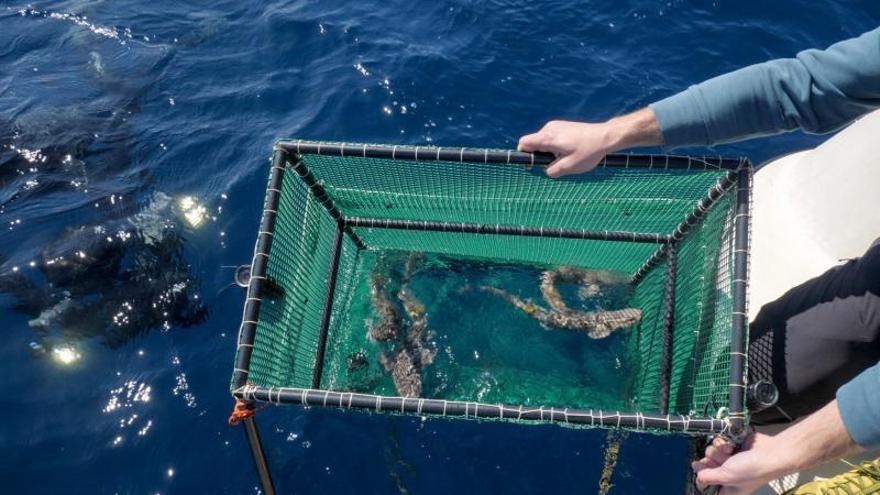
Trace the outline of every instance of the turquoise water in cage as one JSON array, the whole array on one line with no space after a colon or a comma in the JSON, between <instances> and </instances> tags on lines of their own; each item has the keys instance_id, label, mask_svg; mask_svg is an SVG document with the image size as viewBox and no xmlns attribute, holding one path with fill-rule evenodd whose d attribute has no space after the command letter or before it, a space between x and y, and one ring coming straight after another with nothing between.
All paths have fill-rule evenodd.
<instances>
[{"instance_id":1,"label":"turquoise water in cage","mask_svg":"<svg viewBox=\"0 0 880 495\"><path fill-rule=\"evenodd\" d=\"M0 382L6 399L0 445L0 473L7 493L254 494L259 488L243 431L225 426L232 402L227 387L244 295L231 285L234 266L250 262L262 207L272 142L283 136L350 141L514 148L519 137L556 118L597 121L643 106L713 76L774 57L789 57L806 48L821 47L877 27L880 1L612 1L406 2L276 1L22 0L0 6L0 306L4 335L0 358L7 370ZM270 407L260 413L261 434L279 493L332 494L568 493L595 493L601 474L606 431L468 421L433 421L314 408ZM688 462L686 438L632 434L622 445L611 494L682 494ZM28 344L41 338L28 323L61 300L66 289L75 303L101 308L55 328L80 357L71 363L32 354ZM75 259L79 250L93 257L102 238L96 228L133 235L111 250L137 262L139 272L101 264L51 287L41 278L44 256ZM749 155L754 162L817 145L824 137L793 134L691 153ZM176 247L173 264L163 260L140 232L155 232L142 213L168 226L165 247ZM614 362L601 353L625 339L615 336L580 346L596 363ZM173 198L169 207L194 199L196 226L173 209L159 209L158 192ZM453 350L460 365L489 362L463 345ZM190 281L171 307L152 304L182 281ZM93 331L120 330L128 338L110 346ZM463 317L430 308L432 325ZM186 324L198 302L208 310L203 321ZM537 297L536 281L509 287ZM12 277L14 268L34 280L31 288ZM118 327L112 318L122 310L132 324ZM141 283L123 282L123 274L142 274ZM472 329L485 321L483 315L464 322ZM597 380L606 367L596 366L588 376ZM566 356L565 346L554 346L552 356ZM522 318L505 308L510 321Z\"/></svg>"},{"instance_id":2,"label":"turquoise water in cage","mask_svg":"<svg viewBox=\"0 0 880 495\"><path fill-rule=\"evenodd\" d=\"M485 285L500 288L524 300L548 308L539 288L541 274L547 267L493 262L488 260L454 258L428 254L408 282L409 290L425 305L429 328L427 346L437 350L433 362L422 367L422 397L519 405L615 409L626 409L629 394L626 377L631 375L625 349L630 329L622 329L603 339L591 339L584 332L546 327L507 301L480 288ZM391 375L380 363L381 354L395 349L398 344L377 341L369 337L369 328L378 320L371 296L369 279L376 272L387 274L386 293L398 308L403 268L408 253L366 251L360 256L355 272L356 282L343 317L331 326L322 388L398 396ZM580 311L607 310L625 307L628 291L626 286L603 286L603 291L595 295L585 294L576 285L559 283L557 287L569 308ZM406 335L408 320L405 315L402 335Z\"/></svg>"}]
</instances>

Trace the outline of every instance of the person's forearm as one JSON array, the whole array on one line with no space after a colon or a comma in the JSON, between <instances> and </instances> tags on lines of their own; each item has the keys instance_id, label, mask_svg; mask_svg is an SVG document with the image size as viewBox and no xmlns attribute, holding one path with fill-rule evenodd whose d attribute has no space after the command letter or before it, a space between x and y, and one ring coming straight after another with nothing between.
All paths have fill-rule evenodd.
<instances>
[{"instance_id":1,"label":"person's forearm","mask_svg":"<svg viewBox=\"0 0 880 495\"><path fill-rule=\"evenodd\" d=\"M666 146L711 145L778 133L799 128L808 132L823 133L835 130L875 108L880 107L880 27L855 38L838 43L825 50L805 50L794 58L780 59L754 65L710 79L651 105L657 116Z\"/></svg>"},{"instance_id":2,"label":"person's forearm","mask_svg":"<svg viewBox=\"0 0 880 495\"><path fill-rule=\"evenodd\" d=\"M607 127L608 139L608 153L639 146L657 146L663 144L662 133L653 110L647 107L628 114L613 118L602 124Z\"/></svg>"},{"instance_id":3,"label":"person's forearm","mask_svg":"<svg viewBox=\"0 0 880 495\"><path fill-rule=\"evenodd\" d=\"M768 465L775 475L782 475L811 468L862 450L849 436L840 415L836 399L802 421L786 429L772 438L772 450L776 454L767 456Z\"/></svg>"}]
</instances>

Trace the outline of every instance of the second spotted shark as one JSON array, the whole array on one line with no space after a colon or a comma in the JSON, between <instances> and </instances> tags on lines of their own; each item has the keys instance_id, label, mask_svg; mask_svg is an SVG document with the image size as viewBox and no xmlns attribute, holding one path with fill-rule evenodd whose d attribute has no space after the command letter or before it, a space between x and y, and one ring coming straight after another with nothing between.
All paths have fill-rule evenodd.
<instances>
[{"instance_id":1,"label":"second spotted shark","mask_svg":"<svg viewBox=\"0 0 880 495\"><path fill-rule=\"evenodd\" d=\"M606 338L614 331L631 326L641 321L642 313L640 309L628 308L608 311L600 310L587 312L570 309L563 299L555 284L563 282L580 284L581 294L587 297L600 293L602 284L616 284L625 283L625 279L611 272L596 270L586 270L573 267L564 266L543 272L541 279L541 289L542 295L550 308L545 308L530 301L526 301L500 288L480 285L480 289L500 297L544 325L559 328L585 332L590 338L597 339Z\"/></svg>"}]
</instances>

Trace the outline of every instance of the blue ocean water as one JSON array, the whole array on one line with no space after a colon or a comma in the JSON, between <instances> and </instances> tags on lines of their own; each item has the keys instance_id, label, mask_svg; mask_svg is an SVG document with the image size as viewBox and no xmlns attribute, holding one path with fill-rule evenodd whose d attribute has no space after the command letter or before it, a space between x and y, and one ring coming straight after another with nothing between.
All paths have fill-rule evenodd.
<instances>
[{"instance_id":1,"label":"blue ocean water","mask_svg":"<svg viewBox=\"0 0 880 495\"><path fill-rule=\"evenodd\" d=\"M259 217L271 143L280 136L338 140L513 147L518 137L552 118L599 120L646 104L715 74L859 34L879 23L880 5L875 2L633 1L243 2L71 1L0 5L0 305L3 320L0 473L10 493L255 493L259 489L242 431L225 425L232 402L227 389L243 295L232 287L232 266L248 262ZM401 493L595 491L601 470L605 432L370 415L274 406L259 413L265 447L281 493ZM681 493L687 466L687 443L677 438L632 435L624 442L614 479L614 493ZM707 151L750 155L756 162L818 143L824 138L794 134Z\"/></svg>"}]
</instances>

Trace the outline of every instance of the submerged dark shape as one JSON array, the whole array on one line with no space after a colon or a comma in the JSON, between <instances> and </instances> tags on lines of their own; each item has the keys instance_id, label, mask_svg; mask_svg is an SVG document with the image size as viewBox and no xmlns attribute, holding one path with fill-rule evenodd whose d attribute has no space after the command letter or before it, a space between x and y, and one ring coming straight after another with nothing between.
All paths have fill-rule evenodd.
<instances>
[{"instance_id":1,"label":"submerged dark shape","mask_svg":"<svg viewBox=\"0 0 880 495\"><path fill-rule=\"evenodd\" d=\"M202 322L207 316L207 309L197 297L198 282L192 275L183 255L184 245L182 226L175 220L171 198L162 193L156 193L147 207L135 214L107 223L86 225L68 230L44 247L32 270L10 270L0 275L0 291L14 296L16 309L30 316L29 325L48 349L58 339L66 341L98 338L111 347L120 346L135 336L154 328L186 327Z\"/></svg>"},{"instance_id":2,"label":"submerged dark shape","mask_svg":"<svg viewBox=\"0 0 880 495\"><path fill-rule=\"evenodd\" d=\"M102 112L90 115L69 109L50 116L35 113L19 120L14 127L0 127L0 208L6 209L16 202L80 192L80 197L73 200L71 207L78 202L85 206L87 192L109 189L101 186L106 182L118 182L117 176L126 172L133 173L130 167L131 160L126 145L128 130L127 124L119 116L123 111L105 117Z\"/></svg>"},{"instance_id":3,"label":"submerged dark shape","mask_svg":"<svg viewBox=\"0 0 880 495\"><path fill-rule=\"evenodd\" d=\"M369 366L369 362L366 354L363 350L359 350L359 351L352 353L347 356L347 371L352 372L366 370Z\"/></svg>"},{"instance_id":4,"label":"submerged dark shape","mask_svg":"<svg viewBox=\"0 0 880 495\"><path fill-rule=\"evenodd\" d=\"M375 340L381 342L393 341L398 339L402 330L403 322L402 317L399 310L395 304L388 296L386 292L386 286L387 280L384 276L374 273L370 279L370 288L372 305L379 319L370 325L369 332L370 336Z\"/></svg>"},{"instance_id":5,"label":"submerged dark shape","mask_svg":"<svg viewBox=\"0 0 880 495\"><path fill-rule=\"evenodd\" d=\"M589 270L570 267L561 267L546 271L541 276L541 292L551 309L547 309L529 301L525 301L497 287L481 286L480 289L500 297L544 325L559 328L585 332L590 338L597 339L608 337L614 331L631 326L641 321L642 313L640 309L630 308L608 311L601 310L585 312L570 309L563 300L556 284L560 282L579 283L584 295L591 296L598 294L603 284L623 284L626 280L624 276L602 270Z\"/></svg>"},{"instance_id":6,"label":"submerged dark shape","mask_svg":"<svg viewBox=\"0 0 880 495\"><path fill-rule=\"evenodd\" d=\"M50 12L27 9L29 22L36 22L67 40L56 48L64 64L45 64L16 78L0 95L0 104L7 109L0 125L0 212L11 213L28 199L59 205L54 209L43 208L35 212L32 204L21 205L29 213L53 214L91 207L95 202L121 195L127 196L145 186L145 179L149 172L142 160L132 159L133 152L143 155L144 141L131 139L136 132L132 125L147 99L154 97L154 89L175 54L174 46L157 43L128 43L123 39L99 35L78 23L59 22L59 18ZM21 30L21 41L24 46L43 47L45 30Z\"/></svg>"},{"instance_id":7,"label":"submerged dark shape","mask_svg":"<svg viewBox=\"0 0 880 495\"><path fill-rule=\"evenodd\" d=\"M385 369L391 373L396 390L401 397L413 398L421 396L422 388L421 366L410 349L405 346L402 346L392 351L384 353L380 356L380 362Z\"/></svg>"},{"instance_id":8,"label":"submerged dark shape","mask_svg":"<svg viewBox=\"0 0 880 495\"><path fill-rule=\"evenodd\" d=\"M420 397L422 390L422 374L424 367L432 363L437 352L435 347L431 341L433 332L428 328L428 323L426 307L416 296L409 283L423 257L419 253L412 253L405 263L402 284L396 295L404 309L409 320L402 340L398 329L395 349L383 353L380 357L380 362L385 370L390 372L398 394L403 397ZM380 303L390 305L396 309L392 302L385 299ZM375 273L372 280L377 281ZM374 298L374 307L377 302ZM381 312L377 306L377 312ZM400 318L399 312L396 317Z\"/></svg>"},{"instance_id":9,"label":"submerged dark shape","mask_svg":"<svg viewBox=\"0 0 880 495\"><path fill-rule=\"evenodd\" d=\"M404 342L404 347L408 348L417 358L420 368L432 364L437 351L432 342L433 332L429 329L426 309L424 304L417 298L409 286L405 284L397 294L404 307L410 321Z\"/></svg>"}]
</instances>

